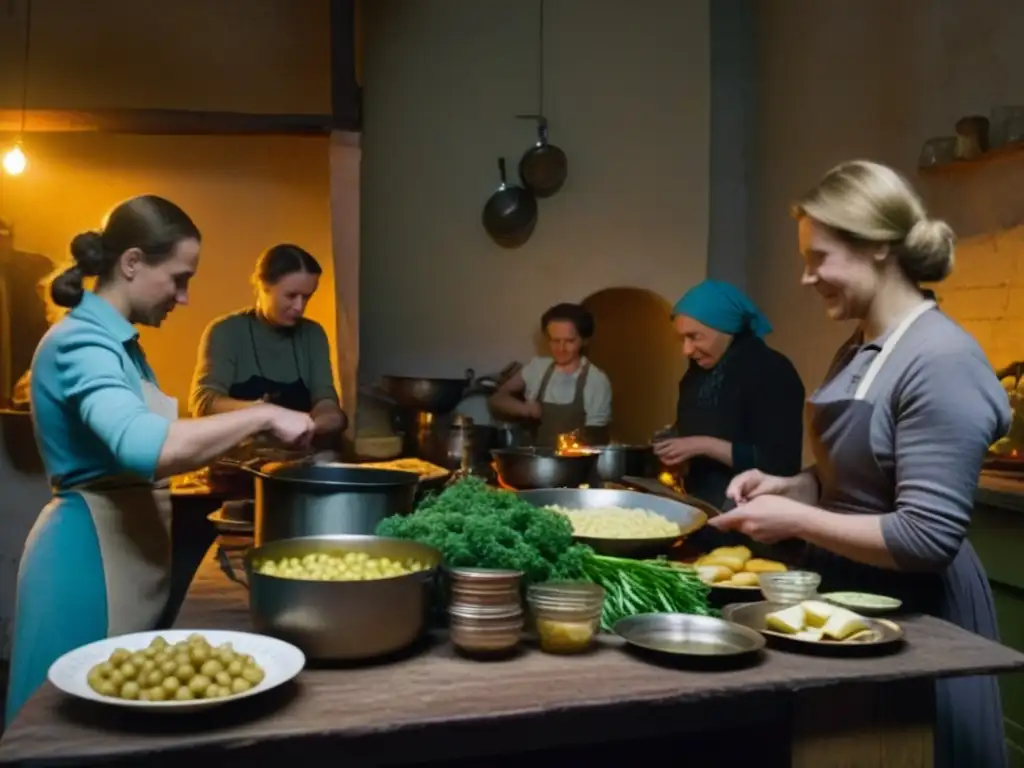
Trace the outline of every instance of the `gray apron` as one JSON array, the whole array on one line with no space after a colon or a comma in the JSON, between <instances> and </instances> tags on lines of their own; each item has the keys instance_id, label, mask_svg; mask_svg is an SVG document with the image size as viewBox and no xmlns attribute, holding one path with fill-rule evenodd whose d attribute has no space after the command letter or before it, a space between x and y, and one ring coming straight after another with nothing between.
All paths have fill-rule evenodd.
<instances>
[{"instance_id":1,"label":"gray apron","mask_svg":"<svg viewBox=\"0 0 1024 768\"><path fill-rule=\"evenodd\" d=\"M102 558L108 606L108 636L152 629L156 627L168 603L171 584L171 500L169 480L151 484L128 477L111 477L68 489L79 494L87 505L98 537ZM146 403L151 411L172 421L178 418L177 400L164 395L155 384L143 380L142 386Z\"/></svg>"},{"instance_id":2,"label":"gray apron","mask_svg":"<svg viewBox=\"0 0 1024 768\"><path fill-rule=\"evenodd\" d=\"M905 317L885 342L851 396L826 398L820 389L808 401L809 428L821 490L820 506L836 513L881 515L891 510L895 503L892 479L878 467L871 445L871 421L875 405L866 398L873 382L904 334L921 315L936 305L926 301ZM992 596L983 570L971 544L965 540L952 564L940 574L908 573L864 565L811 545L806 550L805 566L822 574L821 591L850 590L887 594L903 600L905 610L937 616L968 630L998 641L998 633ZM936 765L945 768L1002 768L1006 763L1001 704L996 677L975 677L941 680L936 683L937 722L935 736Z\"/></svg>"},{"instance_id":3,"label":"gray apron","mask_svg":"<svg viewBox=\"0 0 1024 768\"><path fill-rule=\"evenodd\" d=\"M604 427L586 427L586 414L584 394L591 364L586 361L576 381L573 401L566 404L556 404L543 401L555 369L555 363L551 362L540 383L536 398L541 407L541 415L540 422L534 430L532 444L539 447L556 447L559 435L580 431L587 444L596 445L608 443L608 429Z\"/></svg>"}]
</instances>

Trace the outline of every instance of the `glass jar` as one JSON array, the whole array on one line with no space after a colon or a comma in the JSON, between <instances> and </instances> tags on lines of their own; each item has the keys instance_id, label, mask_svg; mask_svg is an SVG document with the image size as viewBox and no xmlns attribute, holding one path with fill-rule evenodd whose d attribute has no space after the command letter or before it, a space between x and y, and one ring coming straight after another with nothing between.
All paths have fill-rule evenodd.
<instances>
[{"instance_id":1,"label":"glass jar","mask_svg":"<svg viewBox=\"0 0 1024 768\"><path fill-rule=\"evenodd\" d=\"M550 582L531 586L528 591L527 600L533 615L535 627L542 651L555 654L569 654L585 652L590 648L598 631L605 597L604 589L598 585L584 582Z\"/></svg>"}]
</instances>

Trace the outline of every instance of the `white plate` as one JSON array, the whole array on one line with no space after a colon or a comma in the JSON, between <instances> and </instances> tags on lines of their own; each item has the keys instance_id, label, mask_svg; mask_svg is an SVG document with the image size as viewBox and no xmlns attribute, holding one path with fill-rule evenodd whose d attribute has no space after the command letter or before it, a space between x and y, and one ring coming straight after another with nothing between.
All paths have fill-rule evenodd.
<instances>
[{"instance_id":1,"label":"white plate","mask_svg":"<svg viewBox=\"0 0 1024 768\"><path fill-rule=\"evenodd\" d=\"M294 679L304 668L306 659L302 651L293 645L275 638L252 633L218 630L190 629L142 632L104 639L78 648L63 655L48 670L48 679L53 685L68 695L108 705L151 711L190 712L221 705L265 692ZM207 700L175 701L160 702L118 699L101 695L88 686L87 676L90 669L95 665L108 660L115 649L122 648L133 651L145 648L159 635L171 644L186 640L191 634L201 634L213 646L230 642L236 651L251 655L266 674L262 682L248 691L227 697Z\"/></svg>"}]
</instances>

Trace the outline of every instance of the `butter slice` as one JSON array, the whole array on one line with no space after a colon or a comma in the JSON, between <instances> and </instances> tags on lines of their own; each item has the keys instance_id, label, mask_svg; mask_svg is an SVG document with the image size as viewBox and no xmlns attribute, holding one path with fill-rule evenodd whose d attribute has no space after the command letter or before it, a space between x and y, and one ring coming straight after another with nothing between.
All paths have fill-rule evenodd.
<instances>
[{"instance_id":1,"label":"butter slice","mask_svg":"<svg viewBox=\"0 0 1024 768\"><path fill-rule=\"evenodd\" d=\"M864 619L856 613L842 608L836 608L826 622L822 628L823 635L828 638L840 641L844 640L859 632L865 631L868 627Z\"/></svg>"},{"instance_id":2,"label":"butter slice","mask_svg":"<svg viewBox=\"0 0 1024 768\"><path fill-rule=\"evenodd\" d=\"M765 618L767 629L787 634L794 634L799 632L805 628L805 611L803 605L796 605L785 609L767 614Z\"/></svg>"},{"instance_id":3,"label":"butter slice","mask_svg":"<svg viewBox=\"0 0 1024 768\"><path fill-rule=\"evenodd\" d=\"M824 626L828 620L836 611L836 607L824 602L811 600L812 601L806 601L801 604L805 611L806 619L806 624L811 627L819 628Z\"/></svg>"}]
</instances>

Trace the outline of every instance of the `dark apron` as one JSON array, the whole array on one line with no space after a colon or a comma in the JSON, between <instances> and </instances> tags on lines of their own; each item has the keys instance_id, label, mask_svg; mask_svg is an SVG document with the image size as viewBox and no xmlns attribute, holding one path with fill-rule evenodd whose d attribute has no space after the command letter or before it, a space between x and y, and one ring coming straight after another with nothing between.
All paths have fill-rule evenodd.
<instances>
[{"instance_id":1,"label":"dark apron","mask_svg":"<svg viewBox=\"0 0 1024 768\"><path fill-rule=\"evenodd\" d=\"M252 324L259 321L250 316L249 334L256 366L259 373L242 382L233 383L228 390L228 396L238 400L247 401L261 400L289 409L306 413L312 411L313 405L311 393L301 376L301 371L295 338L291 337L291 345L297 378L289 382L282 382L269 379L263 373Z\"/></svg>"},{"instance_id":2,"label":"dark apron","mask_svg":"<svg viewBox=\"0 0 1024 768\"><path fill-rule=\"evenodd\" d=\"M732 468L705 456L697 456L690 460L686 473L681 479L683 487L687 493L726 511L734 505L726 497L726 490L735 474ZM735 436L726 434L721 413L722 406L716 400L702 403L696 392L690 393L696 396L683 399L682 389L677 403L675 431L679 437L705 436L731 441ZM725 532L706 527L691 535L689 541L697 551L708 552L718 547L745 545L761 554L769 553L769 548L757 544L739 532ZM724 357L718 364L721 368L718 375L725 375L728 358Z\"/></svg>"},{"instance_id":3,"label":"dark apron","mask_svg":"<svg viewBox=\"0 0 1024 768\"><path fill-rule=\"evenodd\" d=\"M544 398L556 365L552 362L542 378L536 398L541 407L541 416L539 424L532 431L532 444L539 447L556 447L559 435L580 431L587 444L607 444L608 429L604 427L586 427L586 414L584 396L584 391L590 371L590 364L588 360L584 365L576 381L574 397L570 404L557 404L545 402Z\"/></svg>"},{"instance_id":4,"label":"dark apron","mask_svg":"<svg viewBox=\"0 0 1024 768\"><path fill-rule=\"evenodd\" d=\"M950 566L940 573L908 573L865 565L808 544L805 553L804 566L822 575L821 591L861 591L889 595L902 600L905 611L924 613L942 618L967 630L999 641L993 599L984 572L970 542L965 541ZM822 490L819 506L837 513L879 515L895 507L893 480L880 469L871 446L871 422L875 405L864 398L881 364L876 357L854 395L826 401L820 389L807 403L809 432L817 464L816 470ZM996 677L973 677L938 680L936 686L935 764L941 768L976 768L1006 765L1001 704ZM916 316L905 327L897 329L877 357L882 357L886 346L894 345Z\"/></svg>"}]
</instances>

